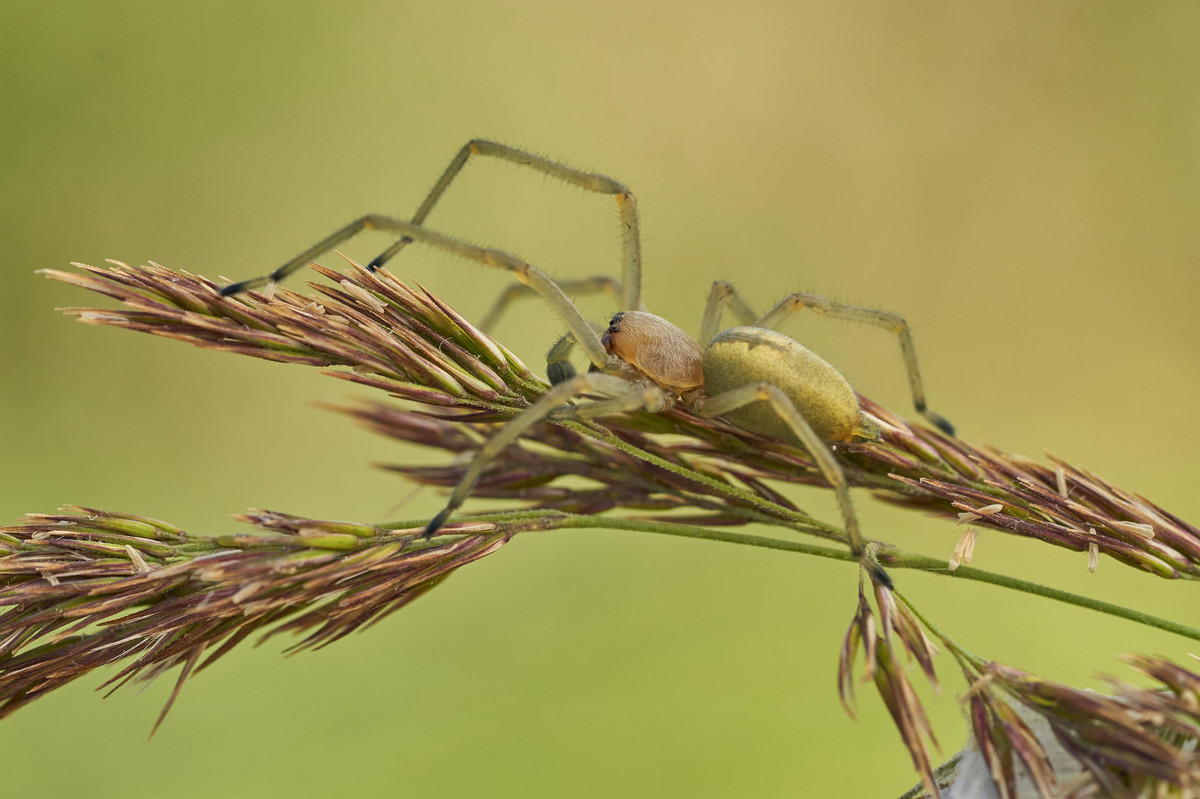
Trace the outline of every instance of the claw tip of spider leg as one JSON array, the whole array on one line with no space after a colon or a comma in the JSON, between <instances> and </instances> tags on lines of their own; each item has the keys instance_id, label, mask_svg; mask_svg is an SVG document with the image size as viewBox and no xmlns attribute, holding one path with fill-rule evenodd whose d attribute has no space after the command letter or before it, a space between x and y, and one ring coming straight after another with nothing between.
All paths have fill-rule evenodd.
<instances>
[{"instance_id":1,"label":"claw tip of spider leg","mask_svg":"<svg viewBox=\"0 0 1200 799\"><path fill-rule=\"evenodd\" d=\"M894 584L886 571L877 562L871 561L864 561L864 565L868 572L873 582L889 590L894 589Z\"/></svg>"},{"instance_id":2,"label":"claw tip of spider leg","mask_svg":"<svg viewBox=\"0 0 1200 799\"><path fill-rule=\"evenodd\" d=\"M956 435L955 427L946 419L940 416L936 416L933 421L937 428L948 435L952 436Z\"/></svg>"},{"instance_id":3,"label":"claw tip of spider leg","mask_svg":"<svg viewBox=\"0 0 1200 799\"><path fill-rule=\"evenodd\" d=\"M450 509L447 508L437 514L427 525L421 537L427 540L432 538L443 525L450 515Z\"/></svg>"},{"instance_id":4,"label":"claw tip of spider leg","mask_svg":"<svg viewBox=\"0 0 1200 799\"><path fill-rule=\"evenodd\" d=\"M219 296L226 297L232 296L260 287L265 286L262 292L269 300L273 295L278 282L272 277L265 278L254 278L234 283L224 287L219 290Z\"/></svg>"}]
</instances>

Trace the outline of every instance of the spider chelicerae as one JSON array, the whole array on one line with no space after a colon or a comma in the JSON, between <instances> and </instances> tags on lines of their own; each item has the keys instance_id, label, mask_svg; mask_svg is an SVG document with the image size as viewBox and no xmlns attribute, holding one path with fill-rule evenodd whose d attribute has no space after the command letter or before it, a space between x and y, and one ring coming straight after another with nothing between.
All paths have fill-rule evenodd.
<instances>
[{"instance_id":1,"label":"spider chelicerae","mask_svg":"<svg viewBox=\"0 0 1200 799\"><path fill-rule=\"evenodd\" d=\"M486 330L512 301L523 294L537 293L551 305L568 329L547 355L547 371L553 387L530 407L502 427L478 451L441 512L426 526L425 537L432 536L467 498L487 463L536 423L561 412L577 398L602 394L606 399L583 401L570 407L569 416L577 419L638 410L657 412L679 404L701 418L719 417L752 432L798 443L808 451L835 493L852 551L876 579L891 584L881 567L868 555L850 498L848 482L830 447L836 442L879 438L880 426L861 410L856 392L834 367L792 339L771 329L792 313L806 309L834 318L860 321L892 331L899 339L916 410L941 430L953 435L953 428L944 418L928 409L912 337L905 319L894 313L839 303L808 293L790 293L763 315L757 315L728 282L714 282L704 309L698 342L676 325L645 310L641 300L641 259L636 198L623 184L603 175L583 171L529 152L487 140L473 140L462 146L409 221L376 214L364 215L326 237L268 275L233 284L220 291L224 297L259 287L270 287L359 232L370 229L395 232L401 237L367 264L370 272L379 268L415 240L514 275L519 282L505 291L480 325ZM623 261L621 281L606 276L558 281L520 258L500 250L474 245L427 228L422 224L463 167L476 154L512 162L616 199L621 221ZM605 328L589 324L566 293L610 293L620 298L622 309ZM591 363L589 372L576 374L568 359L577 345ZM725 310L737 317L740 327L720 328Z\"/></svg>"}]
</instances>

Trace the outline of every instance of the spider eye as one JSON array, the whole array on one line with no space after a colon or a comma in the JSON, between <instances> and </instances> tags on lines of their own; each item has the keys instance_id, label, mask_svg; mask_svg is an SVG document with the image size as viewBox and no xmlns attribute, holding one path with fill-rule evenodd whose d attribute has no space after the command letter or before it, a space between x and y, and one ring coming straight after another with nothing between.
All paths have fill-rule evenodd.
<instances>
[{"instance_id":1,"label":"spider eye","mask_svg":"<svg viewBox=\"0 0 1200 799\"><path fill-rule=\"evenodd\" d=\"M601 342L607 352L613 352L614 340L614 336L622 331L618 324L624 315L622 312L613 317L608 328L601 338Z\"/></svg>"}]
</instances>

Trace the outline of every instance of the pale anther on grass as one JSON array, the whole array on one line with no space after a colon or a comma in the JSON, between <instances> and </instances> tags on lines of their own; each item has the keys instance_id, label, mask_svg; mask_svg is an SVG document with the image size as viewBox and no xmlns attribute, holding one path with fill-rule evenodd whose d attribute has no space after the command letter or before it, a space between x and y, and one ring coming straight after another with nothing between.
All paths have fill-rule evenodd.
<instances>
[{"instance_id":1,"label":"pale anther on grass","mask_svg":"<svg viewBox=\"0 0 1200 799\"><path fill-rule=\"evenodd\" d=\"M494 523L449 523L442 528L444 534L486 533L496 531L499 527ZM417 533L423 532L424 528L413 528L412 532Z\"/></svg>"},{"instance_id":2,"label":"pale anther on grass","mask_svg":"<svg viewBox=\"0 0 1200 799\"><path fill-rule=\"evenodd\" d=\"M341 281L340 286L357 299L372 307L378 312L383 312L388 307L386 302L384 302L364 288L348 281Z\"/></svg>"},{"instance_id":3,"label":"pale anther on grass","mask_svg":"<svg viewBox=\"0 0 1200 799\"><path fill-rule=\"evenodd\" d=\"M324 646L403 607L462 566L495 551L515 535L559 529L614 528L752 545L846 559L846 552L727 530L751 522L841 540L843 531L805 515L774 484L829 485L804 449L754 435L676 408L657 415L637 411L590 419L553 418L524 432L520 442L492 461L473 496L517 501L522 508L448 524L437 541L415 541L425 527L412 521L375 525L308 519L264 511L241 519L257 530L208 538L140 517L79 508L0 529L0 603L14 608L0 615L0 649L29 660L0 661L0 717L88 671L136 656L120 679L147 679L173 666L183 666L183 677L251 634L301 633L300 649ZM259 292L231 299L206 279L183 272L122 266L74 275L45 269L42 274L126 304L126 311L65 310L78 318L268 360L307 365L415 405L375 401L339 409L375 432L444 453L436 466L389 465L419 485L450 489L494 430L543 397L547 389L518 359L438 299L383 272L316 270L330 282L316 285L320 302L283 288L269 304ZM1168 579L1200 577L1200 530L1146 500L1066 461L1041 464L909 423L860 396L863 418L880 419L878 438L837 444L846 482L903 507L956 519L964 528L950 561L905 552L888 542L864 542L872 556L887 565L985 581L1066 601L1200 640L1200 629L968 567L982 527L1087 554L1093 572L1101 550L1116 563ZM1189 775L1185 746L1156 744L1139 729L1088 716L1092 695L1074 695L1030 675L1000 670L954 646L901 594L874 582L876 615L862 597L839 664L839 685L847 706L853 695L856 652L866 681L875 683L932 794L937 795L927 744L935 742L900 653L916 659L934 687L932 634L967 670L971 718L1006 779L1017 759L1038 766L1036 741L1024 732L1009 705L1013 699L1047 709L1039 694L1073 697L1054 728L1075 737L1094 729L1132 744L1116 752L1081 737L1121 780ZM1200 677L1149 664L1179 689L1175 701L1147 691L1137 712L1152 715L1199 693ZM76 616L64 620L52 612L66 601Z\"/></svg>"},{"instance_id":4,"label":"pale anther on grass","mask_svg":"<svg viewBox=\"0 0 1200 799\"><path fill-rule=\"evenodd\" d=\"M80 313L77 318L82 322L88 324L111 325L119 326L125 324L127 320L120 315L93 311Z\"/></svg>"},{"instance_id":5,"label":"pale anther on grass","mask_svg":"<svg viewBox=\"0 0 1200 799\"><path fill-rule=\"evenodd\" d=\"M255 581L247 584L236 592L233 596L231 600L234 604L241 604L259 591L263 584L261 581Z\"/></svg>"},{"instance_id":6,"label":"pale anther on grass","mask_svg":"<svg viewBox=\"0 0 1200 799\"><path fill-rule=\"evenodd\" d=\"M1068 491L1065 472L1061 464L1057 465L1055 470L1057 486L1059 494L1064 498L1068 498Z\"/></svg>"},{"instance_id":7,"label":"pale anther on grass","mask_svg":"<svg viewBox=\"0 0 1200 799\"><path fill-rule=\"evenodd\" d=\"M1155 535L1153 526L1149 524L1124 521L1116 521L1115 524L1123 529L1127 530L1145 539L1153 539Z\"/></svg>"},{"instance_id":8,"label":"pale anther on grass","mask_svg":"<svg viewBox=\"0 0 1200 799\"><path fill-rule=\"evenodd\" d=\"M136 548L126 543L125 549L131 561L139 574L145 574L152 571Z\"/></svg>"},{"instance_id":9,"label":"pale anther on grass","mask_svg":"<svg viewBox=\"0 0 1200 799\"><path fill-rule=\"evenodd\" d=\"M990 688L991 684L995 681L995 676L990 673L983 673L974 680L959 699L960 704L967 704L976 695Z\"/></svg>"},{"instance_id":10,"label":"pale anther on grass","mask_svg":"<svg viewBox=\"0 0 1200 799\"><path fill-rule=\"evenodd\" d=\"M977 530L974 528L968 528L960 538L954 549L953 553L949 561L949 569L952 571L957 569L961 565L965 563L969 564L972 560L977 537Z\"/></svg>"}]
</instances>

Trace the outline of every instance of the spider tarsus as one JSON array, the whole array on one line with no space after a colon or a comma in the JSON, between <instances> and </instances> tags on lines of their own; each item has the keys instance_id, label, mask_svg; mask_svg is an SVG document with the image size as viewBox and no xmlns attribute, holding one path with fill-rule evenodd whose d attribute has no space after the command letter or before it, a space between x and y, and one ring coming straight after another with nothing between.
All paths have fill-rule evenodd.
<instances>
[{"instance_id":1,"label":"spider tarsus","mask_svg":"<svg viewBox=\"0 0 1200 799\"><path fill-rule=\"evenodd\" d=\"M219 294L222 297L227 297L235 295L244 291L247 289L252 281L248 280L234 283L220 289Z\"/></svg>"},{"instance_id":2,"label":"spider tarsus","mask_svg":"<svg viewBox=\"0 0 1200 799\"><path fill-rule=\"evenodd\" d=\"M422 534L423 539L428 540L432 538L443 525L449 517L451 513L451 508L446 508L437 514L427 525Z\"/></svg>"},{"instance_id":3,"label":"spider tarsus","mask_svg":"<svg viewBox=\"0 0 1200 799\"><path fill-rule=\"evenodd\" d=\"M889 590L894 590L894 584L888 574L881 565L874 561L864 558L862 562L864 566L867 570L873 582Z\"/></svg>"},{"instance_id":4,"label":"spider tarsus","mask_svg":"<svg viewBox=\"0 0 1200 799\"><path fill-rule=\"evenodd\" d=\"M928 409L923 399L915 402L915 409L938 429L950 436L955 436L955 427L946 419L940 415Z\"/></svg>"},{"instance_id":5,"label":"spider tarsus","mask_svg":"<svg viewBox=\"0 0 1200 799\"><path fill-rule=\"evenodd\" d=\"M368 263L366 266L367 272L373 273L382 267L386 261L382 254Z\"/></svg>"},{"instance_id":6,"label":"spider tarsus","mask_svg":"<svg viewBox=\"0 0 1200 799\"><path fill-rule=\"evenodd\" d=\"M278 278L274 272L270 275L253 278L234 283L219 290L219 296L224 297L233 296L247 291L266 287L264 293L269 297L274 291Z\"/></svg>"},{"instance_id":7,"label":"spider tarsus","mask_svg":"<svg viewBox=\"0 0 1200 799\"><path fill-rule=\"evenodd\" d=\"M955 427L945 418L937 414L930 412L929 418L938 429L948 435L952 436L956 435Z\"/></svg>"}]
</instances>

